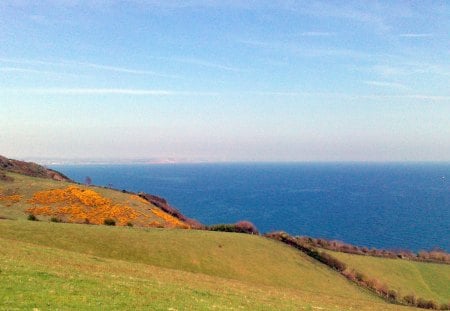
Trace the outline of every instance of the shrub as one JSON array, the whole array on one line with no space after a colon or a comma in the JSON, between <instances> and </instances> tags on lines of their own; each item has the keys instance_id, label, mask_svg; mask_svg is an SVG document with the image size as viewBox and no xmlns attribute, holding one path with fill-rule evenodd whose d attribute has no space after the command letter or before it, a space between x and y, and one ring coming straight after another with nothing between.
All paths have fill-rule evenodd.
<instances>
[{"instance_id":1,"label":"shrub","mask_svg":"<svg viewBox=\"0 0 450 311\"><path fill-rule=\"evenodd\" d=\"M258 235L259 233L255 225L252 223L248 221L240 221L235 224L236 232L238 232L250 234L254 234Z\"/></svg>"},{"instance_id":2,"label":"shrub","mask_svg":"<svg viewBox=\"0 0 450 311\"><path fill-rule=\"evenodd\" d=\"M86 175L85 181L85 185L90 186L92 185L92 181L91 177L87 176Z\"/></svg>"},{"instance_id":3,"label":"shrub","mask_svg":"<svg viewBox=\"0 0 450 311\"><path fill-rule=\"evenodd\" d=\"M388 298L393 301L397 301L397 300L399 297L398 292L395 290L388 290Z\"/></svg>"},{"instance_id":4,"label":"shrub","mask_svg":"<svg viewBox=\"0 0 450 311\"><path fill-rule=\"evenodd\" d=\"M157 196L141 192L137 195L146 201L154 205L166 213L174 217L188 225L190 227L196 229L205 229L205 227L199 222L197 220L191 219L182 214L179 210L170 205L165 199Z\"/></svg>"},{"instance_id":5,"label":"shrub","mask_svg":"<svg viewBox=\"0 0 450 311\"><path fill-rule=\"evenodd\" d=\"M342 262L336 258L329 254L324 252L320 252L322 253L318 253L318 255L317 259L323 263L336 270L340 272L344 271L346 268L346 264Z\"/></svg>"},{"instance_id":6,"label":"shrub","mask_svg":"<svg viewBox=\"0 0 450 311\"><path fill-rule=\"evenodd\" d=\"M356 272L353 270L346 270L341 273L348 279L352 281L356 281Z\"/></svg>"},{"instance_id":7,"label":"shrub","mask_svg":"<svg viewBox=\"0 0 450 311\"><path fill-rule=\"evenodd\" d=\"M321 238L313 238L304 236L296 237L296 239L302 241L303 246L311 248L312 247L353 254L368 255L378 257L404 259L429 262L437 262L450 263L450 254L441 249L434 249L430 251L422 251L417 254L407 250L381 250L373 248L369 249L366 247L356 246L339 241L332 240L328 240Z\"/></svg>"},{"instance_id":8,"label":"shrub","mask_svg":"<svg viewBox=\"0 0 450 311\"><path fill-rule=\"evenodd\" d=\"M250 222L246 221L241 221L234 224L220 224L214 225L207 227L207 230L213 231L234 232L238 233L255 234L259 234L258 230L257 230L255 225Z\"/></svg>"},{"instance_id":9,"label":"shrub","mask_svg":"<svg viewBox=\"0 0 450 311\"><path fill-rule=\"evenodd\" d=\"M356 277L357 281L364 282L368 279L367 278L364 274L360 272L356 272Z\"/></svg>"},{"instance_id":10,"label":"shrub","mask_svg":"<svg viewBox=\"0 0 450 311\"><path fill-rule=\"evenodd\" d=\"M208 227L208 230L213 231L231 232L236 232L235 226L232 224L218 224L216 225L212 225Z\"/></svg>"},{"instance_id":11,"label":"shrub","mask_svg":"<svg viewBox=\"0 0 450 311\"><path fill-rule=\"evenodd\" d=\"M370 289L392 303L404 304L426 309L441 310L450 310L450 304L443 304L439 305L434 301L421 298L417 298L412 294L401 297L397 291L389 288L379 280L375 279L371 279L362 273L351 269L347 269L345 264L332 256L324 252L320 252L314 247L320 247L355 253L368 254L381 257L390 258L407 258L411 260L448 262L448 254L441 250L434 250L430 252L422 252L416 257L412 252L406 251L390 251L373 249L369 250L366 248L358 248L335 241L329 241L322 239L315 239L307 237L293 237L285 232L273 232L264 234L265 237L280 241L297 249L303 252L307 255L337 270L348 279L363 287ZM231 225L217 225L223 229L229 229Z\"/></svg>"},{"instance_id":12,"label":"shrub","mask_svg":"<svg viewBox=\"0 0 450 311\"><path fill-rule=\"evenodd\" d=\"M384 297L387 297L388 295L388 289L387 285L384 284L379 282L380 281L375 280L374 290L378 293Z\"/></svg>"},{"instance_id":13,"label":"shrub","mask_svg":"<svg viewBox=\"0 0 450 311\"><path fill-rule=\"evenodd\" d=\"M198 221L194 219L186 218L187 219L183 221L187 224L187 225L194 229L203 230L205 229L205 226L203 225Z\"/></svg>"},{"instance_id":14,"label":"shrub","mask_svg":"<svg viewBox=\"0 0 450 311\"><path fill-rule=\"evenodd\" d=\"M110 226L114 226L116 225L116 221L113 219L108 218L104 220L104 224Z\"/></svg>"},{"instance_id":15,"label":"shrub","mask_svg":"<svg viewBox=\"0 0 450 311\"><path fill-rule=\"evenodd\" d=\"M417 301L417 307L422 308L429 309L433 309L437 310L438 308L438 307L437 303L432 300L428 300L421 298L420 297Z\"/></svg>"},{"instance_id":16,"label":"shrub","mask_svg":"<svg viewBox=\"0 0 450 311\"><path fill-rule=\"evenodd\" d=\"M127 225L129 227L133 227L133 224L131 222L127 222L126 226Z\"/></svg>"},{"instance_id":17,"label":"shrub","mask_svg":"<svg viewBox=\"0 0 450 311\"><path fill-rule=\"evenodd\" d=\"M414 294L410 294L405 296L404 295L403 300L408 304L414 306L416 306L417 302L417 300Z\"/></svg>"},{"instance_id":18,"label":"shrub","mask_svg":"<svg viewBox=\"0 0 450 311\"><path fill-rule=\"evenodd\" d=\"M52 222L56 222L57 223L61 222L61 219L54 217L53 217L49 220Z\"/></svg>"},{"instance_id":19,"label":"shrub","mask_svg":"<svg viewBox=\"0 0 450 311\"><path fill-rule=\"evenodd\" d=\"M38 221L37 217L33 214L29 214L27 218L28 220L33 221Z\"/></svg>"}]
</instances>

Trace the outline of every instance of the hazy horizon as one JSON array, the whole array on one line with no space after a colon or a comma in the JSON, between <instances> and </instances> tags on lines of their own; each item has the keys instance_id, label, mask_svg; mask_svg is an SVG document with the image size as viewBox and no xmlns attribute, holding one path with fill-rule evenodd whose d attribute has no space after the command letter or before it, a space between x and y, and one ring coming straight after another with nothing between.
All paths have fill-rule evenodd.
<instances>
[{"instance_id":1,"label":"hazy horizon","mask_svg":"<svg viewBox=\"0 0 450 311\"><path fill-rule=\"evenodd\" d=\"M15 160L29 161L49 167L56 166L66 166L112 165L176 165L180 164L193 165L199 164L212 165L284 165L357 165L442 165L450 165L450 161L354 161L350 160L332 161L323 161L317 160L305 161L247 161L241 160L229 161L222 161L206 159L149 158L69 158L27 157L20 157Z\"/></svg>"},{"instance_id":2,"label":"hazy horizon","mask_svg":"<svg viewBox=\"0 0 450 311\"><path fill-rule=\"evenodd\" d=\"M174 1L96 1L78 0L10 1L0 2L0 154L11 158L28 159L114 159L118 160L154 159L162 161L193 162L449 162L450 155L450 4L445 2L412 3L401 1L348 1L339 5L332 1L216 1L212 0Z\"/></svg>"}]
</instances>

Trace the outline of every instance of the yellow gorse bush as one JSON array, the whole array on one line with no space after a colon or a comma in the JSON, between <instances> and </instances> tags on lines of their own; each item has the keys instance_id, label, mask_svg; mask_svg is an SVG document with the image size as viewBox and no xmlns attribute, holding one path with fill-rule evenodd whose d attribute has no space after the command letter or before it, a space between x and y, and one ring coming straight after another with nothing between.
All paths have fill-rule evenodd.
<instances>
[{"instance_id":1,"label":"yellow gorse bush","mask_svg":"<svg viewBox=\"0 0 450 311\"><path fill-rule=\"evenodd\" d=\"M0 202L5 202L6 204L6 206L11 206L11 205L19 202L22 200L22 196L18 194L6 195L0 193Z\"/></svg>"},{"instance_id":2,"label":"yellow gorse bush","mask_svg":"<svg viewBox=\"0 0 450 311\"><path fill-rule=\"evenodd\" d=\"M89 189L83 189L76 186L70 186L63 189L56 189L36 192L28 202L34 205L26 211L31 214L61 217L73 222L88 222L94 224L103 224L106 219L113 219L117 221L118 225L125 225L133 220L139 215L134 209L126 205L113 203L110 199L103 197L98 193Z\"/></svg>"},{"instance_id":3,"label":"yellow gorse bush","mask_svg":"<svg viewBox=\"0 0 450 311\"><path fill-rule=\"evenodd\" d=\"M151 211L157 216L165 220L165 221L173 226L177 227L186 228L186 229L190 227L184 223L177 218L165 212L155 208L152 208Z\"/></svg>"},{"instance_id":4,"label":"yellow gorse bush","mask_svg":"<svg viewBox=\"0 0 450 311\"><path fill-rule=\"evenodd\" d=\"M109 199L104 197L95 191L90 189L85 189L75 186L70 186L66 188L41 191L34 193L33 197L26 202L33 205L25 211L30 214L55 217L66 220L70 222L98 224L104 224L106 218L115 220L117 225L123 226L133 222L133 220L139 219L141 224L145 226L156 227L165 226L170 227L189 228L189 226L175 217L159 209L152 207L150 203L139 196L133 195L128 197L133 201L143 203L149 207L144 210L140 211L125 204L114 203ZM155 216L162 221L155 221Z\"/></svg>"}]
</instances>

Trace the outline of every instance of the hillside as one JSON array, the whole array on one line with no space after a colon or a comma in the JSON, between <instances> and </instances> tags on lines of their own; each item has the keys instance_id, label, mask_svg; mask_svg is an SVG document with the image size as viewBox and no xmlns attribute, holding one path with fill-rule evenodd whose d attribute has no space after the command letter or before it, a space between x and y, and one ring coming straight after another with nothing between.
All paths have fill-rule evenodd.
<instances>
[{"instance_id":1,"label":"hillside","mask_svg":"<svg viewBox=\"0 0 450 311\"><path fill-rule=\"evenodd\" d=\"M47 178L60 181L65 181L69 182L71 181L68 177L64 175L59 172L49 169L35 163L16 160L14 159L9 159L5 157L0 155L0 180L6 180L8 179L5 174L4 171L17 173L25 175L34 177Z\"/></svg>"},{"instance_id":2,"label":"hillside","mask_svg":"<svg viewBox=\"0 0 450 311\"><path fill-rule=\"evenodd\" d=\"M9 285L0 287L0 308L23 307L88 309L93 307L112 308L125 308L166 310L170 308L181 310L187 309L206 310L212 309L285 310L313 309L334 310L408 310L384 302L366 291L355 286L328 268L279 243L258 236L192 230L144 229L24 221L0 220L0 261L2 269L0 276L2 283Z\"/></svg>"},{"instance_id":3,"label":"hillside","mask_svg":"<svg viewBox=\"0 0 450 311\"><path fill-rule=\"evenodd\" d=\"M338 252L326 251L343 262L347 264L348 269L353 269L371 278L376 279L385 284L390 288L396 290L401 296L412 295L426 299L430 299L442 304L450 302L450 264L427 263L397 259L382 258L370 256L355 255Z\"/></svg>"},{"instance_id":4,"label":"hillside","mask_svg":"<svg viewBox=\"0 0 450 311\"><path fill-rule=\"evenodd\" d=\"M172 230L178 228L191 228L191 222L168 204L164 199L151 195L130 193L106 188L76 184L68 180L56 180L50 176L38 177L20 174L9 170L0 170L0 285L0 310L29 308L48 309L90 309L94 308L175 310L188 309L314 310L407 310L411 308L390 304L366 289L359 287L335 271L291 247L260 236L199 230ZM441 287L442 279L430 277L428 285L441 288L441 299L445 299L446 287ZM116 226L103 226L108 219L113 220ZM41 221L28 221L29 215ZM436 275L448 273L437 269ZM19 169L29 171L26 164ZM399 271L406 267L398 266Z\"/></svg>"},{"instance_id":5,"label":"hillside","mask_svg":"<svg viewBox=\"0 0 450 311\"><path fill-rule=\"evenodd\" d=\"M189 224L173 216L137 195L100 187L81 185L65 181L58 181L48 178L37 178L9 172L4 172L6 179L0 181L0 217L19 219L25 219L30 213L39 219L63 222L102 224L107 220L113 220L118 226L163 227L169 227L190 228Z\"/></svg>"}]
</instances>

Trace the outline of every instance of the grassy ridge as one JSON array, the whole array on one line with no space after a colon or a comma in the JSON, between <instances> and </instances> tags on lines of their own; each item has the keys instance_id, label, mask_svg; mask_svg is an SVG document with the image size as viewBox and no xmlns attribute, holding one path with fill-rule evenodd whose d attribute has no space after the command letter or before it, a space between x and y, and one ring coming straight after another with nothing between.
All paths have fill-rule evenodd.
<instances>
[{"instance_id":1,"label":"grassy ridge","mask_svg":"<svg viewBox=\"0 0 450 311\"><path fill-rule=\"evenodd\" d=\"M240 234L158 229L133 229L113 227L0 220L0 309L27 308L51 309L57 308L85 309L100 308L166 310L171 309L222 310L229 309L268 310L312 310L316 309L333 310L409 310L401 307L387 304L370 294L354 286L330 270L304 257L294 250L273 241Z\"/></svg>"},{"instance_id":2,"label":"grassy ridge","mask_svg":"<svg viewBox=\"0 0 450 311\"><path fill-rule=\"evenodd\" d=\"M375 278L386 284L389 288L394 289L404 295L412 294L427 299L431 299L441 303L446 303L450 302L450 265L431 263L427 263L396 259L392 259L348 254L339 252L325 251L348 265L348 267L362 273L371 278Z\"/></svg>"}]
</instances>

